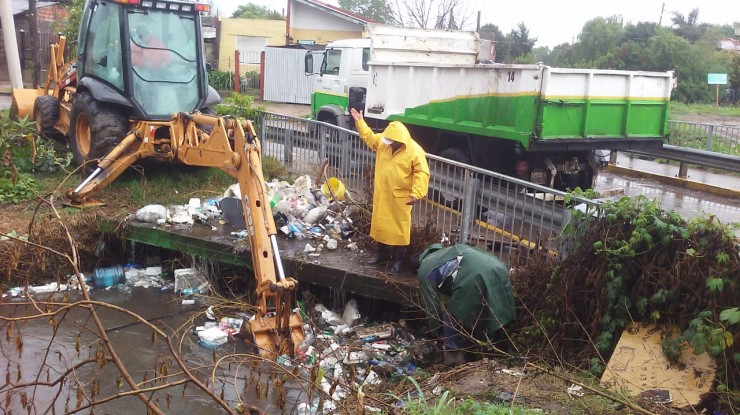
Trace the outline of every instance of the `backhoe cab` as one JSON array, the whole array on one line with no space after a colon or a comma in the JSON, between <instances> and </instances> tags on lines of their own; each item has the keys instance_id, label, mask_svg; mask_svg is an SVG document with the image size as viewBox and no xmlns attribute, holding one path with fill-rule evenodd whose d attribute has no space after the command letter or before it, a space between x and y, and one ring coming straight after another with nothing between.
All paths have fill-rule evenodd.
<instances>
[{"instance_id":1,"label":"backhoe cab","mask_svg":"<svg viewBox=\"0 0 740 415\"><path fill-rule=\"evenodd\" d=\"M208 86L201 29L201 12L209 11L209 6L204 4L156 0L88 0L85 5L78 36L76 60L64 63L64 37L53 47L48 80L41 89L13 90L13 109L17 117L32 116L36 122L38 132L47 136L64 135L68 137L71 151L77 164L91 163L91 167L125 137L133 122L138 120L168 121L174 113L200 111L213 114L212 106L222 101L216 91Z\"/></svg>"},{"instance_id":2,"label":"backhoe cab","mask_svg":"<svg viewBox=\"0 0 740 415\"><path fill-rule=\"evenodd\" d=\"M240 185L259 303L259 312L248 326L260 355L271 358L281 354L294 354L296 347L303 339L302 319L291 307L297 283L293 278L285 276L277 245L275 224L266 198L267 190L261 170L261 147L251 123L214 116L211 106L221 101L219 95L208 86L204 63L200 16L210 6L203 4L156 0L88 0L83 13L79 35L77 61L65 62L64 55L66 40L63 35L51 49L51 60L47 81L41 89L14 89L12 113L20 117L33 116L38 133L48 136L66 135L76 163L90 173L78 187L66 194L74 205L86 205L93 194L109 184L133 163L143 158L152 158L189 165L219 168L236 178Z\"/></svg>"}]
</instances>

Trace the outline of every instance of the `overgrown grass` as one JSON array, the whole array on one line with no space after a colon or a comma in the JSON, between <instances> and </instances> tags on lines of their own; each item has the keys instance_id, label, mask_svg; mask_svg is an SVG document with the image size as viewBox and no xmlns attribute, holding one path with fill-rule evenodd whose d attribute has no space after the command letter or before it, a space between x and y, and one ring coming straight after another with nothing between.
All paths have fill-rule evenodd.
<instances>
[{"instance_id":1,"label":"overgrown grass","mask_svg":"<svg viewBox=\"0 0 740 415\"><path fill-rule=\"evenodd\" d=\"M670 114L672 119L673 116L690 115L710 115L733 116L740 117L740 107L724 106L720 106L718 109L715 105L709 104L688 104L672 101L670 104Z\"/></svg>"}]
</instances>

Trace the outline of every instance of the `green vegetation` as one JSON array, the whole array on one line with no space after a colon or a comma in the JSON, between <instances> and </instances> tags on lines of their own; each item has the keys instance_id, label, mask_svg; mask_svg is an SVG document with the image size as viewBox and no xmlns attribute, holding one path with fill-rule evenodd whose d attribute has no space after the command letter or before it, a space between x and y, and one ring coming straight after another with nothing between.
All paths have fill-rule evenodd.
<instances>
[{"instance_id":1,"label":"green vegetation","mask_svg":"<svg viewBox=\"0 0 740 415\"><path fill-rule=\"evenodd\" d=\"M340 7L347 10L373 20L379 23L392 24L396 22L396 21L392 7L384 0L339 0Z\"/></svg>"},{"instance_id":2,"label":"green vegetation","mask_svg":"<svg viewBox=\"0 0 740 415\"><path fill-rule=\"evenodd\" d=\"M707 104L698 103L692 104L687 104L679 102L672 102L670 108L671 118L673 119L677 117L689 115L715 115L733 117L740 117L740 107L726 106L721 106L717 109L716 105L711 103Z\"/></svg>"},{"instance_id":3,"label":"green vegetation","mask_svg":"<svg viewBox=\"0 0 740 415\"><path fill-rule=\"evenodd\" d=\"M231 17L234 18L254 19L269 20L285 20L285 17L280 13L263 6L257 5L253 3L249 3L244 5L240 5L233 13Z\"/></svg>"},{"instance_id":4,"label":"green vegetation","mask_svg":"<svg viewBox=\"0 0 740 415\"><path fill-rule=\"evenodd\" d=\"M3 163L0 169L0 203L8 202L17 204L33 198L41 189L38 176L46 176L62 170L68 167L71 161L71 155L61 154L61 146L44 138L37 138L34 131L34 124L26 119L15 121L8 119L8 111L2 111L0 115L0 152L3 158Z\"/></svg>"},{"instance_id":5,"label":"green vegetation","mask_svg":"<svg viewBox=\"0 0 740 415\"><path fill-rule=\"evenodd\" d=\"M563 236L574 241L574 250L561 262L544 266L532 260L523 275L515 275L517 297L530 313L517 320L526 343L521 345L541 356L556 354L558 359L590 370L597 376L601 374L623 330L631 323L658 323L665 329L662 345L666 358L680 364L682 350L689 348L695 355L707 353L719 363L717 393L736 390L740 377L740 354L734 344L740 330L740 248L736 243L734 227L721 224L711 215L687 221L675 212L662 210L658 203L638 195L602 204L597 217L587 216L581 212L574 212L574 221L565 228ZM738 397L729 393L720 397L729 407L738 408ZM516 345L520 331L516 328L512 336ZM538 328L540 347L536 346ZM542 274L552 277L543 281Z\"/></svg>"},{"instance_id":6,"label":"green vegetation","mask_svg":"<svg viewBox=\"0 0 740 415\"><path fill-rule=\"evenodd\" d=\"M209 85L218 91L224 92L225 91L234 91L234 73L227 71L210 71L208 74L208 81ZM249 71L241 76L240 91L245 92L259 88L260 76L258 72L254 71Z\"/></svg>"},{"instance_id":7,"label":"green vegetation","mask_svg":"<svg viewBox=\"0 0 740 415\"><path fill-rule=\"evenodd\" d=\"M486 403L470 399L458 401L447 391L442 392L437 396L426 396L423 389L417 380L412 377L407 377L400 383L408 382L413 385L413 389L404 396L389 394L396 402L394 406L395 411L390 412L411 415L515 415L532 415L542 413L541 410L529 410L519 405Z\"/></svg>"},{"instance_id":8,"label":"green vegetation","mask_svg":"<svg viewBox=\"0 0 740 415\"><path fill-rule=\"evenodd\" d=\"M255 124L255 129L258 124L259 116L259 112L265 108L254 105L254 99L252 96L233 93L231 96L224 99L224 103L216 106L215 109L218 115L223 116L234 116L250 120Z\"/></svg>"}]
</instances>

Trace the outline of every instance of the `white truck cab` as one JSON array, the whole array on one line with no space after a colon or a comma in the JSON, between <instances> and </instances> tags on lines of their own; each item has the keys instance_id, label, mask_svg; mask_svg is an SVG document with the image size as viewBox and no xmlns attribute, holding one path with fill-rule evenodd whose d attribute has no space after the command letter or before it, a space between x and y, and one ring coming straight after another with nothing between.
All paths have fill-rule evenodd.
<instances>
[{"instance_id":1,"label":"white truck cab","mask_svg":"<svg viewBox=\"0 0 740 415\"><path fill-rule=\"evenodd\" d=\"M349 88L358 87L365 88L368 82L371 39L348 39L329 43L324 51L319 71L314 81L312 99L312 113L316 115L316 119L346 128L351 128L351 118L348 113L349 97ZM310 73L313 69L313 55L309 54L306 60L306 72Z\"/></svg>"}]
</instances>

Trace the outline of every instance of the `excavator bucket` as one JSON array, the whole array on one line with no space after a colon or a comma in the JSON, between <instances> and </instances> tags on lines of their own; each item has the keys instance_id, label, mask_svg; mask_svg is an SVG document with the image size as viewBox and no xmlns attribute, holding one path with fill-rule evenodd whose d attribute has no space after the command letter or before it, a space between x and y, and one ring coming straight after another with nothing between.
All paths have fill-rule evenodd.
<instances>
[{"instance_id":1,"label":"excavator bucket","mask_svg":"<svg viewBox=\"0 0 740 415\"><path fill-rule=\"evenodd\" d=\"M258 349L260 356L270 359L274 359L278 356L284 354L293 355L297 346L303 341L304 335L301 318L297 312L293 312L290 316L289 322L290 334L292 345L285 339L281 339L277 330L278 322L276 316L267 316L263 317L257 316L249 322L249 327L244 327L250 331L249 335L253 338L254 344Z\"/></svg>"},{"instance_id":2,"label":"excavator bucket","mask_svg":"<svg viewBox=\"0 0 740 415\"><path fill-rule=\"evenodd\" d=\"M14 89L12 91L12 101L10 114L11 118L17 120L28 116L30 120L33 120L34 114L33 115L35 101L37 97L43 94L42 90L38 89Z\"/></svg>"}]
</instances>

